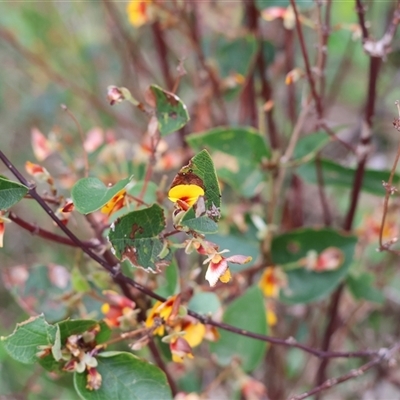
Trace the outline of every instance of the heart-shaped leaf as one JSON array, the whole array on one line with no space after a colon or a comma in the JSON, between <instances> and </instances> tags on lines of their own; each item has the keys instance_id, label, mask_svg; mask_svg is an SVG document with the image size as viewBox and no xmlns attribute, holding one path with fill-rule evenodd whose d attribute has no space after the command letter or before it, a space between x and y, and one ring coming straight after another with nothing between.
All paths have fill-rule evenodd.
<instances>
[{"instance_id":1,"label":"heart-shaped leaf","mask_svg":"<svg viewBox=\"0 0 400 400\"><path fill-rule=\"evenodd\" d=\"M151 85L150 88L151 92L154 96L155 100L156 115L157 117L159 130L162 136L169 134L178 130L184 126L190 119L186 106L179 97L172 93L164 90L156 85Z\"/></svg>"},{"instance_id":2,"label":"heart-shaped leaf","mask_svg":"<svg viewBox=\"0 0 400 400\"><path fill-rule=\"evenodd\" d=\"M117 182L114 186L108 187L96 177L89 177L87 178L83 178L76 182L71 191L73 202L77 211L83 214L87 214L95 211L99 209L109 202L114 196L128 185L132 178L130 177Z\"/></svg>"}]
</instances>

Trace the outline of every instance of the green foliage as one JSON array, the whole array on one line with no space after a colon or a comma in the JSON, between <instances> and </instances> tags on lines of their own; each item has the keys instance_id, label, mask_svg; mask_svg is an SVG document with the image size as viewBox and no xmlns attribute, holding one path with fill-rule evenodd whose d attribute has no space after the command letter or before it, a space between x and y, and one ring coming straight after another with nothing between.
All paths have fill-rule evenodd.
<instances>
[{"instance_id":1,"label":"green foliage","mask_svg":"<svg viewBox=\"0 0 400 400\"><path fill-rule=\"evenodd\" d=\"M165 243L159 236L165 227L165 220L163 208L155 204L148 208L131 212L118 219L113 225L110 230L108 238L112 245L115 251L115 255L121 260L129 260L134 266L143 268L151 272L155 272L169 264L172 254L167 248L165 255L162 251L164 247Z\"/></svg>"},{"instance_id":2,"label":"green foliage","mask_svg":"<svg viewBox=\"0 0 400 400\"><path fill-rule=\"evenodd\" d=\"M234 358L238 358L241 362L242 367L245 371L249 372L255 369L259 364L263 358L266 350L266 343L242 336L238 336L231 332L220 330L221 337L217 342L211 344L211 350L216 356L219 363L225 366L230 364ZM250 287L243 295L232 302L227 308L224 313L223 322L234 325L240 329L262 334L267 334L266 311L263 304L263 300L261 292L258 287Z\"/></svg>"},{"instance_id":3,"label":"green foliage","mask_svg":"<svg viewBox=\"0 0 400 400\"><path fill-rule=\"evenodd\" d=\"M6 210L12 206L17 203L25 196L29 189L25 186L16 182L11 181L4 177L0 176L0 210Z\"/></svg>"},{"instance_id":4,"label":"green foliage","mask_svg":"<svg viewBox=\"0 0 400 400\"><path fill-rule=\"evenodd\" d=\"M158 121L158 126L162 136L169 134L178 130L187 124L190 118L186 106L179 97L172 93L164 90L156 85L151 85L150 88L152 94L154 95L156 108L156 114Z\"/></svg>"},{"instance_id":5,"label":"green foliage","mask_svg":"<svg viewBox=\"0 0 400 400\"><path fill-rule=\"evenodd\" d=\"M288 281L288 287L281 292L281 300L289 304L306 303L314 301L325 297L335 289L346 276L352 262L357 238L353 236L330 229L301 229L274 238L271 249L274 262L279 265L285 270L285 264L294 263L307 256L308 252L313 250L319 253L328 248L333 247L338 249L343 253L344 259L342 265L337 269L333 271L316 272L308 270L304 268L299 268L292 270L286 270Z\"/></svg>"},{"instance_id":6,"label":"green foliage","mask_svg":"<svg viewBox=\"0 0 400 400\"><path fill-rule=\"evenodd\" d=\"M74 373L74 383L76 390L81 398L87 400L106 400L113 399L117 400L134 399L141 400L154 399L167 400L172 399L172 397L165 375L160 369L144 361L139 359L130 353L124 352L105 352L98 356L98 370L102 377L103 383L99 390L91 391L86 388L87 382L84 374Z\"/></svg>"},{"instance_id":7,"label":"green foliage","mask_svg":"<svg viewBox=\"0 0 400 400\"><path fill-rule=\"evenodd\" d=\"M83 214L88 214L100 209L105 205L119 192L126 187L133 177L124 179L115 184L114 186L110 187L105 186L98 178L92 177L83 178L76 182L72 189L71 193L74 204L77 211Z\"/></svg>"}]
</instances>

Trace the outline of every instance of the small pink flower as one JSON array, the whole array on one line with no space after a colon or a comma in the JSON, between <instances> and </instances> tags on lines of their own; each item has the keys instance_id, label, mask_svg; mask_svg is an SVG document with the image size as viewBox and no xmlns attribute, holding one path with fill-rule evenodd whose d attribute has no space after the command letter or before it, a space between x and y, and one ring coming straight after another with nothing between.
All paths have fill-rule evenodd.
<instances>
[{"instance_id":1,"label":"small pink flower","mask_svg":"<svg viewBox=\"0 0 400 400\"><path fill-rule=\"evenodd\" d=\"M215 254L207 259L206 259L204 263L210 261L205 277L205 279L209 282L210 286L215 286L219 279L222 283L227 283L231 279L231 275L229 269L228 262L239 264L245 264L251 261L253 257L241 255L236 255L226 258L220 255L227 250L225 250Z\"/></svg>"}]
</instances>

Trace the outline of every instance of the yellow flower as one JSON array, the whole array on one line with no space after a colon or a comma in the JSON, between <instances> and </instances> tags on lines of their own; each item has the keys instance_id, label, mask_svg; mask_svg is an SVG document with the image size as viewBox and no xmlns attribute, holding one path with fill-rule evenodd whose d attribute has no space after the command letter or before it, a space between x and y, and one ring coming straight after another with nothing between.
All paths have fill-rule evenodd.
<instances>
[{"instance_id":1,"label":"yellow flower","mask_svg":"<svg viewBox=\"0 0 400 400\"><path fill-rule=\"evenodd\" d=\"M110 215L114 212L122 208L123 206L126 193L126 189L121 189L117 194L113 196L111 200L104 205L101 209L101 213L105 214Z\"/></svg>"},{"instance_id":2,"label":"yellow flower","mask_svg":"<svg viewBox=\"0 0 400 400\"><path fill-rule=\"evenodd\" d=\"M153 334L156 335L163 336L165 331L164 323L168 323L170 319L173 320L177 314L179 310L180 302L180 296L176 295L171 297L165 302L157 301L150 311L145 323L146 327L149 328L155 327Z\"/></svg>"},{"instance_id":3,"label":"yellow flower","mask_svg":"<svg viewBox=\"0 0 400 400\"><path fill-rule=\"evenodd\" d=\"M168 197L172 202L177 203L178 201L178 205L182 205L179 203L183 203L188 206L187 209L197 202L199 196L204 196L204 189L197 185L193 184L181 184L173 187L169 190Z\"/></svg>"},{"instance_id":4,"label":"yellow flower","mask_svg":"<svg viewBox=\"0 0 400 400\"><path fill-rule=\"evenodd\" d=\"M184 338L187 342L192 348L198 346L202 342L204 338L206 333L206 329L205 325L204 325L193 318L189 317L185 317L182 322L183 325L175 327L179 330L185 332Z\"/></svg>"},{"instance_id":5,"label":"yellow flower","mask_svg":"<svg viewBox=\"0 0 400 400\"><path fill-rule=\"evenodd\" d=\"M126 10L128 17L129 21L133 26L138 27L142 26L148 22L149 18L147 14L147 7L150 0L146 1L138 0L133 0L128 3Z\"/></svg>"}]
</instances>

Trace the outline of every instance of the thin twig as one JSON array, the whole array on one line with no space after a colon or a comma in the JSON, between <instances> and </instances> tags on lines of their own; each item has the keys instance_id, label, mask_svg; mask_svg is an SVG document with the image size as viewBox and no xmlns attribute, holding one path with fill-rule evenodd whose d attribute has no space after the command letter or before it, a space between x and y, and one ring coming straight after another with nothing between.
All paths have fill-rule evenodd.
<instances>
[{"instance_id":1,"label":"thin twig","mask_svg":"<svg viewBox=\"0 0 400 400\"><path fill-rule=\"evenodd\" d=\"M320 154L318 153L315 159L316 172L318 187L318 191L323 212L324 223L327 227L331 226L332 222L332 218L329 206L324 188L325 188L323 174L323 170L321 165Z\"/></svg>"},{"instance_id":2,"label":"thin twig","mask_svg":"<svg viewBox=\"0 0 400 400\"><path fill-rule=\"evenodd\" d=\"M378 357L366 363L357 369L353 369L347 373L343 375L336 378L331 378L327 380L320 385L315 387L311 390L299 395L289 398L289 400L302 400L307 398L313 395L318 394L335 386L339 384L358 377L362 375L367 371L372 368L379 365L385 361L390 363L391 359L394 355L400 348L400 344L395 344L392 348L388 349L384 349Z\"/></svg>"}]
</instances>

